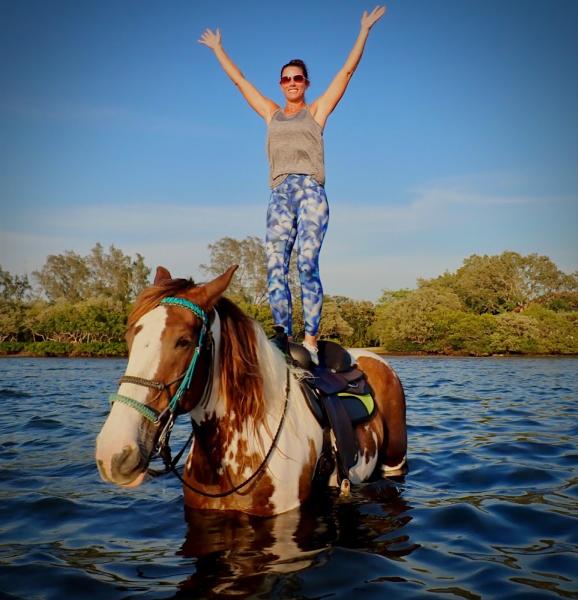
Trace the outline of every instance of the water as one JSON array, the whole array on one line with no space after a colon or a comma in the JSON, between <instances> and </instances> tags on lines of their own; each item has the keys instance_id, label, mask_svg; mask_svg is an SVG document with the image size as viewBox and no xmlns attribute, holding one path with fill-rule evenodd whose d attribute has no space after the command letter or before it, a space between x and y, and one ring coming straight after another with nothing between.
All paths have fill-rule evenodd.
<instances>
[{"instance_id":1,"label":"water","mask_svg":"<svg viewBox=\"0 0 578 600\"><path fill-rule=\"evenodd\" d=\"M46 359L10 358L0 360L0 599L81 599L256 598L578 598L578 359L487 359L395 357L389 360L401 377L407 393L411 472L402 480L380 482L357 487L349 500L340 500L333 491L322 495L304 510L265 520L235 515L184 513L178 480L168 477L149 481L137 490L121 490L100 482L93 459L94 441L108 411L106 398L125 368L124 360ZM185 439L188 425L183 418L175 437Z\"/></svg>"}]
</instances>

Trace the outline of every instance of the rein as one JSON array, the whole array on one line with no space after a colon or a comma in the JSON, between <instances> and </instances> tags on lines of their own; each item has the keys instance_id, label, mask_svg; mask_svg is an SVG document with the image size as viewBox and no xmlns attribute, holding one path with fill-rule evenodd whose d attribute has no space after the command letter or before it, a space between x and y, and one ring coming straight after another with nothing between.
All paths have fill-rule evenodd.
<instances>
[{"instance_id":1,"label":"rein","mask_svg":"<svg viewBox=\"0 0 578 600\"><path fill-rule=\"evenodd\" d=\"M223 498L239 491L245 487L258 476L262 473L272 454L277 445L278 440L284 423L287 411L290 389L290 373L288 365L287 367L287 375L285 393L285 401L282 415L276 432L269 449L258 468L245 480L239 484L223 492L219 492L213 493L202 490L193 486L186 481L176 469L176 464L185 448L182 449L174 463L170 465L171 469L186 488L193 492L205 497L214 498ZM189 444L190 437L185 446Z\"/></svg>"},{"instance_id":2,"label":"rein","mask_svg":"<svg viewBox=\"0 0 578 600\"><path fill-rule=\"evenodd\" d=\"M171 457L169 438L175 422L180 401L190 386L198 359L205 340L209 319L207 313L198 305L184 298L172 297L165 297L159 304L179 306L191 311L203 321L198 342L191 360L185 372L173 381L166 383L139 377L125 375L120 379L120 383L129 383L146 387L167 393L169 400L167 407L161 412L132 398L115 393L109 396L109 404L120 402L134 409L156 426L160 425L165 415L169 415L150 458L158 455L162 457L165 467L165 471L148 470L149 474L156 476L173 472L186 488L193 492L205 497L214 498L220 498L228 496L241 490L262 473L276 447L286 416L290 390L290 372L287 366L287 371L284 406L280 421L270 447L258 468L243 482L223 492L211 493L197 488L186 482L176 468L179 461L186 448L194 437L194 427L188 439L175 458ZM180 384L174 395L170 397L170 387L179 382Z\"/></svg>"}]
</instances>

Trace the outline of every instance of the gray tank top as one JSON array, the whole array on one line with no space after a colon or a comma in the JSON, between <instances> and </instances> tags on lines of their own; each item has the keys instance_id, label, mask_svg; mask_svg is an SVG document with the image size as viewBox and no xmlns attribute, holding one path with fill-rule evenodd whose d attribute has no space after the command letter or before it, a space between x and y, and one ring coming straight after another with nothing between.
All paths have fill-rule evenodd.
<instances>
[{"instance_id":1,"label":"gray tank top","mask_svg":"<svg viewBox=\"0 0 578 600\"><path fill-rule=\"evenodd\" d=\"M324 152L322 130L321 126L316 122L308 109L304 108L294 116L287 117L280 108L275 112L268 126L267 151L270 168L270 184L272 188L278 185L290 174L305 174L310 175L321 185L325 184Z\"/></svg>"}]
</instances>

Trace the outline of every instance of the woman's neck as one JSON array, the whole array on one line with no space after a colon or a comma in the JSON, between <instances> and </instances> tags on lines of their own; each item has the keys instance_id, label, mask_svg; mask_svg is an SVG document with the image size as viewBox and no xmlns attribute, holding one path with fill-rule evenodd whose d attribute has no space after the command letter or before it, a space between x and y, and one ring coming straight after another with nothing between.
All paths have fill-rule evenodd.
<instances>
[{"instance_id":1,"label":"woman's neck","mask_svg":"<svg viewBox=\"0 0 578 600\"><path fill-rule=\"evenodd\" d=\"M286 115L296 114L308 106L304 100L301 100L297 102L287 102L285 107L283 111Z\"/></svg>"}]
</instances>

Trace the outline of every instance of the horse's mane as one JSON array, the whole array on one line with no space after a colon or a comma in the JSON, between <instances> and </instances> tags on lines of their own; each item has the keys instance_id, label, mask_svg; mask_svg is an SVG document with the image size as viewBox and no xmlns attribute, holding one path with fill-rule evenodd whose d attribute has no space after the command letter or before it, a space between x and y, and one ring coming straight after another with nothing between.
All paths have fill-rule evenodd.
<instances>
[{"instance_id":1,"label":"horse's mane","mask_svg":"<svg viewBox=\"0 0 578 600\"><path fill-rule=\"evenodd\" d=\"M226 400L226 408L230 415L234 411L236 420L241 424L251 416L256 424L262 422L265 416L265 407L263 395L263 379L259 366L257 337L255 331L255 321L249 317L229 299L223 297L218 301L216 306L221 322L221 375L220 379L221 391Z\"/></svg>"},{"instance_id":2,"label":"horse's mane","mask_svg":"<svg viewBox=\"0 0 578 600\"><path fill-rule=\"evenodd\" d=\"M265 415L265 408L263 394L263 380L259 367L257 338L255 332L255 321L249 317L229 299L222 297L215 304L221 323L220 376L220 389L226 403L226 414L235 414L235 419L240 425L250 416L258 423L263 422ZM162 298L185 292L197 287L191 279L167 279L142 291L138 297L128 319L128 328L133 327L142 316L157 306ZM203 286L197 286L200 291Z\"/></svg>"}]
</instances>

